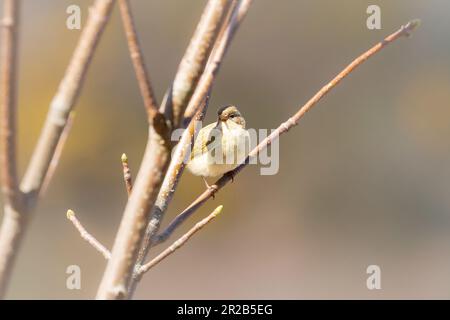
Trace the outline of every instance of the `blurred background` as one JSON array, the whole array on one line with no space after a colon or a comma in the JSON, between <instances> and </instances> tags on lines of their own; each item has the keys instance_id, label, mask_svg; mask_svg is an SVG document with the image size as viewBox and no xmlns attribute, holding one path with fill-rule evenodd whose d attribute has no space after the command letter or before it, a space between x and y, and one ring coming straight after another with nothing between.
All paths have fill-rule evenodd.
<instances>
[{"instance_id":1,"label":"blurred background","mask_svg":"<svg viewBox=\"0 0 450 320\"><path fill-rule=\"evenodd\" d=\"M422 24L410 39L401 39L378 54L345 80L280 141L280 170L275 176L260 176L258 166L249 167L184 225L178 236L220 204L225 205L222 215L181 249L146 275L138 288L136 299L202 299L405 298L450 298L450 41L450 3L446 1L409 1L255 0L225 59L214 87L206 122L213 121L217 107L232 103L239 107L251 128L276 128L355 57L411 19L422 18ZM96 53L76 109L75 121L53 181L33 218L16 264L8 298L78 299L93 298L106 265L105 260L84 241L66 218L66 209L73 209L86 228L108 247L112 246L126 201L120 159L122 153L127 152L133 173L137 172L147 136L145 114L130 60L117 6ZM49 105L81 32L65 28L67 5L78 4L82 9L82 25L86 22L89 0L24 0L20 43L19 130L20 173L24 171L43 123ZM198 0L133 0L132 4L145 57L159 102L170 83L206 2ZM165 224L205 189L202 179L186 172L166 216ZM82 290L66 290L66 268L73 264L81 266ZM366 9L372 3L381 7L381 30L368 30ZM381 290L368 290L366 268L373 263L381 268Z\"/></svg>"}]
</instances>

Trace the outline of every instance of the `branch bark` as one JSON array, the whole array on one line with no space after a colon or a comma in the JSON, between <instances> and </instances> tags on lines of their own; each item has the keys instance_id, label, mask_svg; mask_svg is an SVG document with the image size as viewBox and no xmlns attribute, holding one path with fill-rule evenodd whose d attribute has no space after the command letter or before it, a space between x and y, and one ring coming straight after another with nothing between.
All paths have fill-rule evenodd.
<instances>
[{"instance_id":1,"label":"branch bark","mask_svg":"<svg viewBox=\"0 0 450 320\"><path fill-rule=\"evenodd\" d=\"M34 202L43 182L54 154L62 133L67 123L68 118L80 94L84 80L93 57L97 45L112 11L114 0L96 0L94 4L89 11L89 17L83 30L78 43L65 74L59 86L58 90L51 103L45 124L20 187L24 193L28 194L29 201Z\"/></svg>"},{"instance_id":2,"label":"branch bark","mask_svg":"<svg viewBox=\"0 0 450 320\"><path fill-rule=\"evenodd\" d=\"M131 57L149 119L149 134L143 159L125 209L121 223L115 239L113 249L97 293L97 299L124 299L127 295L127 288L142 239L149 219L149 213L158 193L170 160L171 143L170 138L170 131L164 115L157 110L146 68L144 63L128 1L120 0L122 18L127 37Z\"/></svg>"},{"instance_id":3,"label":"branch bark","mask_svg":"<svg viewBox=\"0 0 450 320\"><path fill-rule=\"evenodd\" d=\"M369 58L391 43L404 36L409 36L413 29L419 25L420 20L414 20L409 22L394 33L390 35L354 60L327 84L323 87L304 105L294 115L281 125L266 138L257 145L249 154L245 162L229 173L226 174L216 181L212 188L206 190L171 222L167 228L154 240L157 243L166 240L180 225L217 192L220 190L238 174L242 170L247 166L251 158L256 157L263 150L282 134L286 133L289 129L297 125L300 119L326 95L330 91L342 81L347 76Z\"/></svg>"},{"instance_id":4,"label":"branch bark","mask_svg":"<svg viewBox=\"0 0 450 320\"><path fill-rule=\"evenodd\" d=\"M129 289L131 295L134 291L136 284L140 279L141 275L136 272L140 267L153 244L152 239L158 231L161 222L172 198L185 167L185 160L196 132L196 124L203 119L203 114L207 109L202 110L196 121L192 121L195 114L199 112L198 108L202 105L202 99L207 105L206 97L208 97L226 52L232 40L234 35L248 11L252 0L239 1L236 6L229 7L233 11L222 30L222 31L216 42L207 66L202 74L194 93L187 107L183 122L189 122L189 127L184 133L178 144L176 152L175 152L154 206L151 213L150 218L136 263L135 271Z\"/></svg>"},{"instance_id":5,"label":"branch bark","mask_svg":"<svg viewBox=\"0 0 450 320\"><path fill-rule=\"evenodd\" d=\"M1 120L0 136L1 144L0 162L1 176L1 187L4 202L14 207L19 199L19 194L16 167L16 104L17 71L18 49L18 40L19 8L20 2L16 0L5 0L3 9L4 13L1 23L1 40L2 45L0 55L1 75L0 114Z\"/></svg>"},{"instance_id":6,"label":"branch bark","mask_svg":"<svg viewBox=\"0 0 450 320\"><path fill-rule=\"evenodd\" d=\"M142 98L143 98L145 108L148 116L149 122L151 122L158 110L156 100L152 86L151 87L150 77L146 68L141 48L139 42L129 0L119 0L119 5L123 24L126 35L130 55L133 65L138 82Z\"/></svg>"},{"instance_id":7,"label":"branch bark","mask_svg":"<svg viewBox=\"0 0 450 320\"><path fill-rule=\"evenodd\" d=\"M103 245L92 235L88 232L77 218L75 214L72 210L68 210L66 215L69 221L70 220L74 226L79 232L81 237L89 243L95 249L103 255L106 260L110 259L111 255L110 251Z\"/></svg>"},{"instance_id":8,"label":"branch bark","mask_svg":"<svg viewBox=\"0 0 450 320\"><path fill-rule=\"evenodd\" d=\"M226 15L230 2L229 0L209 0L203 12L199 22L179 66L174 80L163 100L160 110L165 114L167 119L171 121L171 125L172 129L178 128L185 109L190 100L192 95L203 72L216 38L220 30L221 23Z\"/></svg>"},{"instance_id":9,"label":"branch bark","mask_svg":"<svg viewBox=\"0 0 450 320\"><path fill-rule=\"evenodd\" d=\"M154 204L168 167L170 158L171 143L169 137L169 129L165 127L167 118L161 113L156 113L159 119L155 119L150 126L149 139L141 166L123 216L112 251L112 256L107 266L97 294L97 299L121 299L130 297L134 290L127 291L133 287L133 275L138 265L136 263L139 256L139 248L146 232L146 226L154 224L154 220L150 221L150 210ZM197 111L208 92L209 89L196 95L200 98L196 100L191 99L189 103L195 105L192 109ZM209 3L216 5L223 2L216 0ZM213 70L213 77L218 69L218 67ZM221 18L225 14L221 8ZM219 30L219 25L213 28ZM198 54L203 53L204 47Z\"/></svg>"},{"instance_id":10,"label":"branch bark","mask_svg":"<svg viewBox=\"0 0 450 320\"><path fill-rule=\"evenodd\" d=\"M127 154L123 153L121 159L122 166L123 172L123 176L126 189L128 196L130 196L132 189L132 177L130 168L129 167Z\"/></svg>"},{"instance_id":11,"label":"branch bark","mask_svg":"<svg viewBox=\"0 0 450 320\"><path fill-rule=\"evenodd\" d=\"M18 186L16 164L16 116L17 108L16 104L17 78L18 43L19 9L20 5L20 1L16 0L5 0L3 4L3 15L1 23L1 41L0 64L1 72L0 115L1 119L0 138L1 145L0 156L1 178L1 188L3 200L4 215L2 225L0 229L0 297L2 297L5 293L12 270L12 263L19 245L23 222L25 218L22 213L23 211L23 198Z\"/></svg>"},{"instance_id":12,"label":"branch bark","mask_svg":"<svg viewBox=\"0 0 450 320\"><path fill-rule=\"evenodd\" d=\"M39 194L47 175L62 135L67 124L68 118L79 96L85 77L96 47L108 20L115 0L96 0L94 4L90 9L90 14L79 40L66 72L50 105L49 111L42 131L23 179L19 187L22 195L21 205L16 208L5 206L4 217L0 231L0 297L4 294L10 278L11 271L27 226L30 214L34 208ZM14 20L6 19L6 27L10 29ZM5 5L13 3L17 5L18 1L6 0Z\"/></svg>"},{"instance_id":13,"label":"branch bark","mask_svg":"<svg viewBox=\"0 0 450 320\"><path fill-rule=\"evenodd\" d=\"M170 246L154 258L149 262L140 267L138 271L139 276L141 276L173 253L184 245L193 235L199 231L206 225L209 223L221 213L223 206L221 205L215 209L212 213L192 227L190 230L177 240Z\"/></svg>"}]
</instances>

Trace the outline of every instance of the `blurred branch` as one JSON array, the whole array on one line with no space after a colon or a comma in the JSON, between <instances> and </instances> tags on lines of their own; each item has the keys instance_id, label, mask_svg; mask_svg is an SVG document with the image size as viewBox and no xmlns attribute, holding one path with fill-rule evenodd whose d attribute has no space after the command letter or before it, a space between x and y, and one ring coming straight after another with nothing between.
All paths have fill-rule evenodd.
<instances>
[{"instance_id":1,"label":"blurred branch","mask_svg":"<svg viewBox=\"0 0 450 320\"><path fill-rule=\"evenodd\" d=\"M149 75L147 70L145 64L141 48L139 42L133 16L131 10L129 0L119 0L119 4L122 20L126 35L129 51L141 93L147 113L149 121L154 117L158 109L156 99L151 84Z\"/></svg>"},{"instance_id":2,"label":"blurred branch","mask_svg":"<svg viewBox=\"0 0 450 320\"><path fill-rule=\"evenodd\" d=\"M130 168L129 167L127 154L123 153L121 159L122 166L123 170L123 174L125 185L127 192L128 196L130 196L132 189L132 177Z\"/></svg>"},{"instance_id":3,"label":"blurred branch","mask_svg":"<svg viewBox=\"0 0 450 320\"><path fill-rule=\"evenodd\" d=\"M0 118L1 122L0 135L1 150L0 151L1 188L3 199L4 214L2 224L0 231L0 298L3 296L6 290L12 269L13 261L16 255L19 244L20 235L23 229L25 217L23 198L18 186L17 173L16 167L17 163L16 154L16 121L17 105L16 101L17 79L18 41L19 13L20 1L16 0L5 0L3 3L3 16L1 22L0 82Z\"/></svg>"},{"instance_id":4,"label":"blurred branch","mask_svg":"<svg viewBox=\"0 0 450 320\"><path fill-rule=\"evenodd\" d=\"M9 208L5 208L4 220L0 232L0 297L6 289L13 263L18 252L21 241L24 235L29 215L36 205L36 201L49 170L60 140L68 121L69 116L79 96L85 77L96 47L110 16L115 0L96 0L90 10L90 14L79 40L65 74L51 103L44 126L23 179L19 187L25 198L23 208L19 211ZM3 21L7 28L12 28L7 24L12 24L13 20L9 19ZM12 4L16 5L18 1L7 0L4 5Z\"/></svg>"},{"instance_id":5,"label":"blurred branch","mask_svg":"<svg viewBox=\"0 0 450 320\"><path fill-rule=\"evenodd\" d=\"M170 158L170 145L167 137L160 135L156 128L160 129L166 124L163 118L157 117L159 120L156 125L151 125L149 129L149 137L140 168L136 176L132 191L130 195L115 239L111 257L106 268L103 278L97 293L97 299L122 299L126 297L126 288L132 273L139 249L149 218L149 212L155 200L164 177Z\"/></svg>"},{"instance_id":6,"label":"blurred branch","mask_svg":"<svg viewBox=\"0 0 450 320\"><path fill-rule=\"evenodd\" d=\"M171 185L175 188L182 174L186 162L190 154L191 144L195 136L200 129L199 126L205 115L209 104L209 95L207 95L199 107L197 114L183 133L177 146L173 156L157 198L156 202L151 211L150 218L136 262L132 277L128 289L129 295L132 295L139 280L142 274L139 274L138 271L146 256L151 246L151 240L153 233L157 231L160 223L163 217L163 212L158 205L161 201L168 204L168 198L172 196L175 190L176 189L169 189Z\"/></svg>"},{"instance_id":7,"label":"blurred branch","mask_svg":"<svg viewBox=\"0 0 450 320\"><path fill-rule=\"evenodd\" d=\"M206 190L170 223L168 227L154 240L160 242L168 238L174 231L181 224L210 198L221 189L237 175L242 169L246 167L252 157L256 156L282 134L288 131L289 129L298 124L299 120L327 94L332 89L337 85L347 76L369 58L391 43L404 36L409 36L413 29L419 25L419 20L413 20L404 25L397 31L390 35L354 60L334 78L317 92L309 101L298 110L298 112L282 124L250 152L245 162L232 171L226 174L216 181L212 187Z\"/></svg>"},{"instance_id":8,"label":"blurred branch","mask_svg":"<svg viewBox=\"0 0 450 320\"><path fill-rule=\"evenodd\" d=\"M67 124L68 119L80 93L89 66L100 38L109 19L114 2L114 0L96 0L94 4L89 11L89 17L83 30L68 67L50 106L47 118L21 185L23 192L28 194L29 201L33 202L41 187L64 129Z\"/></svg>"},{"instance_id":9,"label":"blurred branch","mask_svg":"<svg viewBox=\"0 0 450 320\"><path fill-rule=\"evenodd\" d=\"M236 6L229 7L233 12L230 19L227 19L223 31L217 40L213 49L207 65L190 100L186 110L188 116L183 118L184 123L189 123L189 129L185 131L178 145L158 195L158 197L150 215L150 220L148 224L138 257L135 270L142 264L148 252L152 245L152 239L159 229L160 224L176 189L180 178L184 170L186 155L190 148L195 132L197 122L193 115L197 114L197 120L203 120L202 113L206 111L207 101L204 97L208 97L222 61L237 29L248 11L251 1L249 0L238 1ZM136 283L140 279L140 275L135 273L131 282L129 292L133 293ZM199 114L199 108L203 109ZM201 107L204 102L206 106Z\"/></svg>"},{"instance_id":10,"label":"blurred branch","mask_svg":"<svg viewBox=\"0 0 450 320\"><path fill-rule=\"evenodd\" d=\"M14 208L16 201L20 198L19 194L16 167L16 109L17 105L16 101L18 44L19 6L20 2L16 0L4 0L3 17L1 23L1 41L2 45L0 55L1 75L0 109L1 119L0 137L1 143L0 163L1 173L1 187L4 202L11 204Z\"/></svg>"},{"instance_id":11,"label":"blurred branch","mask_svg":"<svg viewBox=\"0 0 450 320\"><path fill-rule=\"evenodd\" d=\"M221 205L215 209L212 213L205 218L199 222L193 227L190 230L161 253L149 262L143 265L138 269L137 274L140 276L148 271L160 262L176 251L178 249L181 247L196 233L220 214L224 206Z\"/></svg>"},{"instance_id":12,"label":"blurred branch","mask_svg":"<svg viewBox=\"0 0 450 320\"><path fill-rule=\"evenodd\" d=\"M179 127L180 121L184 111L195 89L206 64L218 33L229 6L230 0L209 0L203 12L197 27L178 68L174 81L165 96L160 109L172 123L172 129Z\"/></svg>"},{"instance_id":13,"label":"blurred branch","mask_svg":"<svg viewBox=\"0 0 450 320\"><path fill-rule=\"evenodd\" d=\"M132 295L133 289L128 292L128 288L134 288L133 273L140 264L138 261L140 245L146 234L146 227L155 230L159 227L159 221L150 218L150 210L154 204L169 164L171 144L169 137L170 133L168 129L165 117L160 113L156 113L156 116L151 123L148 141L144 157L123 216L112 251L112 256L107 266L97 294L97 299L123 299ZM196 105L190 108L196 113L209 90L212 80L210 80L207 90L195 92L189 103ZM207 74L212 71L212 79L217 71L221 59L212 63L216 67L209 67ZM204 72L199 83L204 82Z\"/></svg>"},{"instance_id":14,"label":"blurred branch","mask_svg":"<svg viewBox=\"0 0 450 320\"><path fill-rule=\"evenodd\" d=\"M106 260L110 259L111 255L110 251L99 242L95 237L88 233L81 223L77 218L75 214L72 210L68 210L66 215L68 219L72 222L75 227L80 233L81 237L85 240L90 244L105 257Z\"/></svg>"},{"instance_id":15,"label":"blurred branch","mask_svg":"<svg viewBox=\"0 0 450 320\"><path fill-rule=\"evenodd\" d=\"M56 147L46 175L42 184L41 190L40 191L39 196L43 196L45 194L49 184L55 172L62 154L65 145L72 127L75 115L75 111L72 111L69 115L66 125L64 128L60 138Z\"/></svg>"},{"instance_id":16,"label":"blurred branch","mask_svg":"<svg viewBox=\"0 0 450 320\"><path fill-rule=\"evenodd\" d=\"M233 11L230 18L226 21L226 25L222 28L222 32L217 39L207 65L201 77L194 94L188 104L185 111L183 120L184 124L189 123L191 119L196 112L196 109L203 97L210 91L220 67L223 59L227 51L236 32L247 14L252 1L253 0L239 0L236 5L231 8Z\"/></svg>"},{"instance_id":17,"label":"blurred branch","mask_svg":"<svg viewBox=\"0 0 450 320\"><path fill-rule=\"evenodd\" d=\"M164 115L157 110L151 87L138 42L135 28L128 1L121 0L120 4L122 16L132 59L136 75L148 114L149 120L149 130L147 143L143 158L133 187L123 214L122 220L117 233L111 255L97 293L97 299L120 299L126 297L127 293L126 289L131 276L148 220L150 210L155 201L169 163L171 146L170 137L170 131Z\"/></svg>"}]
</instances>

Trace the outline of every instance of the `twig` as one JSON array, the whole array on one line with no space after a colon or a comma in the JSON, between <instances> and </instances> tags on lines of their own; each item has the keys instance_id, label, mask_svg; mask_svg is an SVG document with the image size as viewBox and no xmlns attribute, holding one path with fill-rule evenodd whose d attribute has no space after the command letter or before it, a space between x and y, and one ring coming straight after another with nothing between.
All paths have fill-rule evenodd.
<instances>
[{"instance_id":1,"label":"twig","mask_svg":"<svg viewBox=\"0 0 450 320\"><path fill-rule=\"evenodd\" d=\"M123 24L125 31L131 59L133 64L141 93L147 113L149 121L154 117L157 110L157 103L151 84L149 75L147 70L145 64L141 48L139 42L129 0L119 0L119 5Z\"/></svg>"},{"instance_id":2,"label":"twig","mask_svg":"<svg viewBox=\"0 0 450 320\"><path fill-rule=\"evenodd\" d=\"M90 244L105 257L106 260L110 259L111 255L110 251L105 247L93 236L89 233L87 231L83 226L79 220L77 218L75 214L72 210L68 210L66 215L68 219L72 222L75 227L80 233L81 237L85 240Z\"/></svg>"},{"instance_id":3,"label":"twig","mask_svg":"<svg viewBox=\"0 0 450 320\"><path fill-rule=\"evenodd\" d=\"M179 66L173 83L166 94L160 109L170 121L172 117L172 129L179 127L180 121L184 111L195 89L206 64L223 20L228 9L230 0L209 0L203 12L199 22Z\"/></svg>"},{"instance_id":4,"label":"twig","mask_svg":"<svg viewBox=\"0 0 450 320\"><path fill-rule=\"evenodd\" d=\"M124 212L123 218L118 231L112 251L112 257L109 261L97 294L97 299L121 299L132 296L133 290L126 290L133 287L133 274L140 251L139 247L145 235L147 225L152 225L154 221L150 221L150 210L155 201L162 183L169 164L171 143L169 139L169 130L163 126L167 124L165 117L161 114L157 113L158 117L150 128L149 142L148 142L140 170L139 171L130 197ZM201 97L197 100L190 99L190 103L197 103L193 108L196 112L210 89L209 88L200 95L196 92L194 95ZM214 70L214 73L218 70L217 66ZM220 64L216 60L215 64Z\"/></svg>"},{"instance_id":5,"label":"twig","mask_svg":"<svg viewBox=\"0 0 450 320\"><path fill-rule=\"evenodd\" d=\"M164 211L161 210L161 201L165 201L163 203L168 204L169 199L173 195L174 189L169 189L169 185L173 185L174 188L181 176L186 162L186 157L190 155L191 144L194 138L200 129L198 125L204 118L209 102L209 93L204 99L198 110L195 118L191 122L184 132L180 140L172 157L172 160L166 174L155 204L152 209L150 217L150 222L148 223L142 245L137 258L131 283L129 289L130 294L134 291L136 283L140 280L140 274L137 273L146 256L148 251L151 246L151 242L152 237L157 230L161 220L162 220Z\"/></svg>"},{"instance_id":6,"label":"twig","mask_svg":"<svg viewBox=\"0 0 450 320\"><path fill-rule=\"evenodd\" d=\"M18 210L6 207L3 222L0 231L0 297L5 291L10 277L10 273L27 226L28 217L35 207L37 198L39 194L63 132L70 114L80 93L85 77L96 47L108 20L115 0L96 0L90 11L89 17L83 30L68 67L55 96L51 102L46 121L19 189L25 198L23 208ZM11 20L7 20L5 25L11 24Z\"/></svg>"},{"instance_id":7,"label":"twig","mask_svg":"<svg viewBox=\"0 0 450 320\"><path fill-rule=\"evenodd\" d=\"M413 29L419 25L420 20L414 20L409 22L397 31L390 35L370 49L361 55L352 62L334 78L317 92L309 101L298 110L298 112L282 124L250 152L245 162L228 174L223 175L210 189L205 191L172 221L169 225L158 237L155 241L160 242L168 238L174 231L181 224L200 207L217 192L221 189L249 163L251 158L255 157L263 150L282 134L288 131L289 129L298 124L299 120L327 94L332 89L338 84L356 68L369 58L391 43L403 36L408 36Z\"/></svg>"},{"instance_id":8,"label":"twig","mask_svg":"<svg viewBox=\"0 0 450 320\"><path fill-rule=\"evenodd\" d=\"M140 244L145 232L145 227L148 223L150 210L155 200L164 177L170 158L170 147L167 140L156 131L152 125L149 129L149 139L145 150L143 159L126 206L123 215L113 246L111 258L108 263L99 288L97 294L97 299L122 299L126 297L127 293L126 289L133 270L138 253ZM165 125L165 122L160 122L159 125Z\"/></svg>"},{"instance_id":9,"label":"twig","mask_svg":"<svg viewBox=\"0 0 450 320\"><path fill-rule=\"evenodd\" d=\"M32 203L41 188L59 141L66 125L67 121L80 93L87 71L100 38L109 19L114 2L114 0L96 0L89 12L89 17L83 30L68 67L64 76L59 86L58 90L51 103L45 124L20 187L29 197Z\"/></svg>"},{"instance_id":10,"label":"twig","mask_svg":"<svg viewBox=\"0 0 450 320\"><path fill-rule=\"evenodd\" d=\"M223 32L217 40L208 64L188 105L184 121L191 121L192 117L195 113L200 102L211 89L222 61L237 29L248 11L251 1L249 0L243 0L238 3ZM145 256L152 245L151 240L155 235L159 228L160 222L172 198L184 169L186 155L181 153L173 159L159 194L155 205L152 211L151 220L147 228L138 263L142 262ZM193 136L188 139L181 139L179 144L191 146ZM179 148L179 152L187 148Z\"/></svg>"},{"instance_id":11,"label":"twig","mask_svg":"<svg viewBox=\"0 0 450 320\"><path fill-rule=\"evenodd\" d=\"M127 156L124 152L121 157L121 161L123 170L123 176L125 184L126 189L128 196L130 196L132 189L132 177L130 167L129 169L128 158Z\"/></svg>"},{"instance_id":12,"label":"twig","mask_svg":"<svg viewBox=\"0 0 450 320\"><path fill-rule=\"evenodd\" d=\"M0 76L1 80L0 107L1 126L0 131L1 148L0 153L1 185L2 193L4 202L8 203L14 207L19 199L19 194L16 167L16 107L18 44L19 7L20 2L16 0L4 0L3 17L1 23L1 41L0 64L1 72Z\"/></svg>"},{"instance_id":13,"label":"twig","mask_svg":"<svg viewBox=\"0 0 450 320\"><path fill-rule=\"evenodd\" d=\"M138 273L140 276L148 271L163 260L173 253L182 246L197 232L210 222L220 214L224 206L221 205L215 209L211 214L199 222L185 234L157 256L149 262L143 265L139 269Z\"/></svg>"},{"instance_id":14,"label":"twig","mask_svg":"<svg viewBox=\"0 0 450 320\"><path fill-rule=\"evenodd\" d=\"M236 32L245 18L252 3L252 0L239 0L236 5L232 7L233 11L226 25L217 39L207 65L203 73L195 92L186 108L183 121L185 124L190 122L190 120L196 112L196 108L199 102L210 89L215 79L221 65L221 63L227 51Z\"/></svg>"},{"instance_id":15,"label":"twig","mask_svg":"<svg viewBox=\"0 0 450 320\"><path fill-rule=\"evenodd\" d=\"M179 180L184 170L186 151L191 144L193 137L192 132L195 136L195 131L188 131L183 136L178 145L177 150L165 177L157 198L155 205L153 207L143 240L135 265L133 275L128 287L128 295L131 296L134 292L137 283L141 278L136 272L143 262L148 252L152 245L152 239L159 229L160 224L174 193ZM188 122L193 126L190 130L195 130L195 124L192 120L195 114L199 114L201 119L202 107L205 97L208 97L214 81L228 47L233 37L249 8L251 0L242 0L235 6L230 6L230 10L233 10L231 18L226 20L226 24L223 28L223 31L217 40L206 67L202 74L194 93L190 100L186 110L189 110L189 118L184 117L184 128Z\"/></svg>"},{"instance_id":16,"label":"twig","mask_svg":"<svg viewBox=\"0 0 450 320\"><path fill-rule=\"evenodd\" d=\"M39 194L41 197L45 194L49 184L55 172L62 154L65 145L72 127L74 121L75 115L75 111L72 111L68 117L66 126L64 128L56 148L45 177Z\"/></svg>"},{"instance_id":17,"label":"twig","mask_svg":"<svg viewBox=\"0 0 450 320\"><path fill-rule=\"evenodd\" d=\"M149 114L149 135L143 159L125 209L119 229L117 233L111 255L97 293L97 299L120 299L126 297L128 283L134 268L134 265L149 217L150 210L155 201L169 163L171 146L170 137L170 131L164 115L157 110L154 102L145 106ZM127 1L121 1L121 10L131 55L144 101L149 100L150 85L137 40L136 32L129 7Z\"/></svg>"},{"instance_id":18,"label":"twig","mask_svg":"<svg viewBox=\"0 0 450 320\"><path fill-rule=\"evenodd\" d=\"M4 295L11 275L13 263L20 243L20 234L22 233L26 218L25 207L22 194L18 188L16 161L16 117L17 109L16 102L17 80L18 42L19 14L20 1L16 0L5 0L3 3L3 16L1 22L0 83L0 119L1 123L0 134L0 140L1 148L0 150L1 190L3 198L3 219L0 231L0 299Z\"/></svg>"}]
</instances>

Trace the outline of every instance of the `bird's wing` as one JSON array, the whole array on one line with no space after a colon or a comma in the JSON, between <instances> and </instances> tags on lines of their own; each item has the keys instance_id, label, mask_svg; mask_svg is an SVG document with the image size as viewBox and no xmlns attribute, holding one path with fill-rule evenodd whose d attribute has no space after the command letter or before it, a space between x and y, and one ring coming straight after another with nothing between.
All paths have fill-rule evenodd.
<instances>
[{"instance_id":1,"label":"bird's wing","mask_svg":"<svg viewBox=\"0 0 450 320\"><path fill-rule=\"evenodd\" d=\"M200 130L195 141L194 146L191 153L191 159L195 157L199 156L215 148L221 140L221 126L217 127L217 123L213 123L205 127Z\"/></svg>"}]
</instances>

